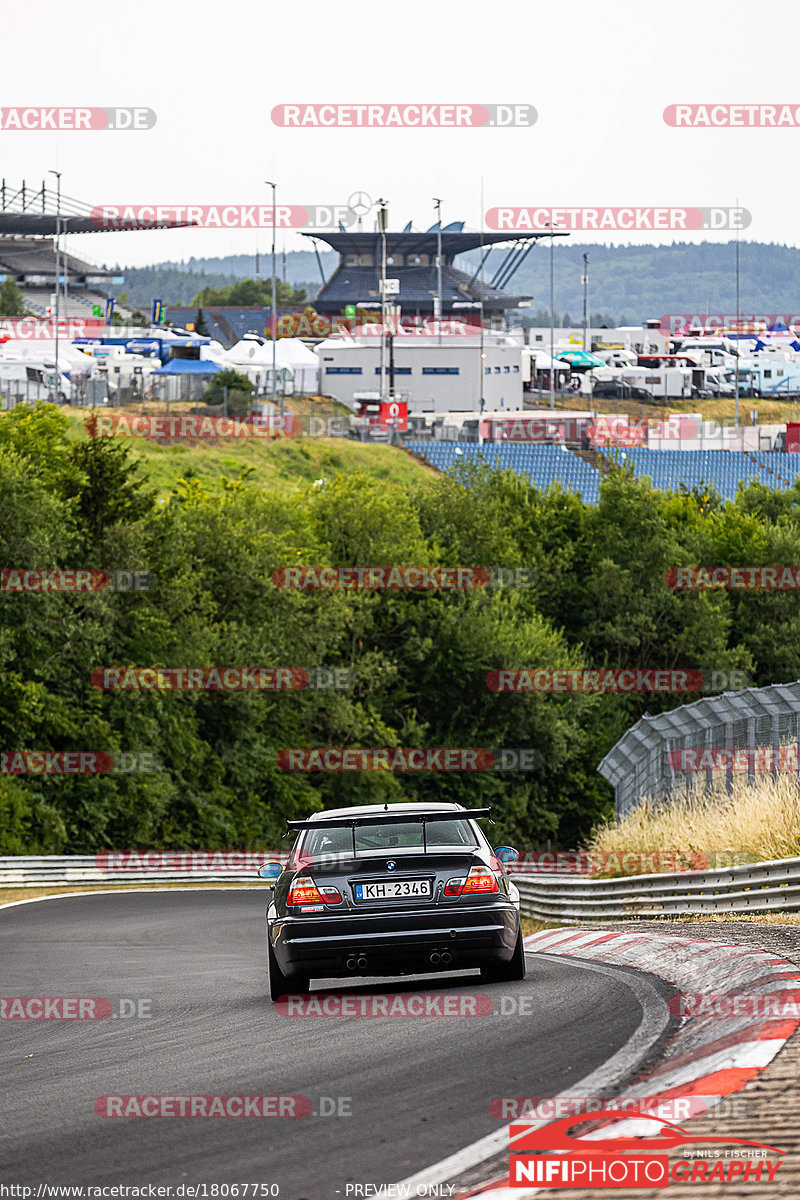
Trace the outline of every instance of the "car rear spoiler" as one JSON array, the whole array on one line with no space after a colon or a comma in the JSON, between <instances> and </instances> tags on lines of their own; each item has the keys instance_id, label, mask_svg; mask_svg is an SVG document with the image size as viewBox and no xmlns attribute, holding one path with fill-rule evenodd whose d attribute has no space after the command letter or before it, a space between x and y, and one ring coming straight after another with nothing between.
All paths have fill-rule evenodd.
<instances>
[{"instance_id":1,"label":"car rear spoiler","mask_svg":"<svg viewBox=\"0 0 800 1200\"><path fill-rule=\"evenodd\" d=\"M358 816L321 818L313 821L287 821L287 833L291 831L316 830L323 828L347 828L351 830L354 857L356 854L356 846L355 831L356 827L387 824L397 824L399 821L422 824L422 853L427 853L426 825L430 821L472 819L490 818L491 808L483 808L473 810L450 810L439 812L405 813L401 816L396 813L382 812Z\"/></svg>"},{"instance_id":2,"label":"car rear spoiler","mask_svg":"<svg viewBox=\"0 0 800 1200\"><path fill-rule=\"evenodd\" d=\"M410 813L399 814L388 812L373 813L360 816L343 816L300 821L291 820L287 821L287 828L294 831L318 829L322 827L355 828L362 825L377 824L395 824L401 821L425 823L431 821L489 818L491 811L490 807L472 810L449 810L440 812Z\"/></svg>"}]
</instances>

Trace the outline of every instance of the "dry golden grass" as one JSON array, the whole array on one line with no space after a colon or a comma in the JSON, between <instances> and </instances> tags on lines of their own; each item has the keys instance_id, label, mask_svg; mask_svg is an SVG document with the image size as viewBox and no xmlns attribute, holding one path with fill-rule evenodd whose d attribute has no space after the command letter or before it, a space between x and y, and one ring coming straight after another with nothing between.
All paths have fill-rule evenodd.
<instances>
[{"instance_id":1,"label":"dry golden grass","mask_svg":"<svg viewBox=\"0 0 800 1200\"><path fill-rule=\"evenodd\" d=\"M756 775L752 784L744 777L734 779L730 795L726 791L723 777L707 790L703 777L693 781L672 803L660 805L647 801L624 819L595 830L589 848L592 852L624 854L637 851L643 854L678 852L707 854L711 863L734 854L738 861L762 861L800 856L800 789L795 773L766 774Z\"/></svg>"}]
</instances>

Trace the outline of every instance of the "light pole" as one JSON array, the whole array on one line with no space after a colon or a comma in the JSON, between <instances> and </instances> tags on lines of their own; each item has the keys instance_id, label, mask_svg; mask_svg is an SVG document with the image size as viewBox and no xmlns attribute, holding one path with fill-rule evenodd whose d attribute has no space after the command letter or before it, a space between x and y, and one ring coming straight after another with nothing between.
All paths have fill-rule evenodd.
<instances>
[{"instance_id":1,"label":"light pole","mask_svg":"<svg viewBox=\"0 0 800 1200\"><path fill-rule=\"evenodd\" d=\"M387 213L387 202L381 198L376 202L379 206L378 215L378 227L381 238L380 293L381 315L380 362L380 392L381 400L385 401L387 396L386 387L386 282L387 250L386 235Z\"/></svg>"},{"instance_id":2,"label":"light pole","mask_svg":"<svg viewBox=\"0 0 800 1200\"><path fill-rule=\"evenodd\" d=\"M738 430L739 422L739 399L740 389L739 366L739 356L742 340L740 336L741 332L740 313L740 254L739 223L737 219L736 250L736 312L737 332L735 378L735 426ZM737 214L739 209L739 201L737 197Z\"/></svg>"},{"instance_id":3,"label":"light pole","mask_svg":"<svg viewBox=\"0 0 800 1200\"><path fill-rule=\"evenodd\" d=\"M271 310L272 360L272 395L273 415L276 402L277 383L276 372L276 347L277 333L276 310L276 243L275 238L276 216L276 183L269 181L265 181L266 185L272 187L272 287ZM285 405L283 391L280 400L280 415L283 422Z\"/></svg>"},{"instance_id":4,"label":"light pole","mask_svg":"<svg viewBox=\"0 0 800 1200\"><path fill-rule=\"evenodd\" d=\"M441 200L437 198L433 198L437 214L437 282L438 304L438 343L441 344L442 301L443 301L442 290L442 254L441 231Z\"/></svg>"},{"instance_id":5,"label":"light pole","mask_svg":"<svg viewBox=\"0 0 800 1200\"><path fill-rule=\"evenodd\" d=\"M550 408L554 410L554 327L555 323L554 302L554 231L556 227L556 223L547 222L545 226L551 229L550 244L550 363L549 378L550 386L549 390L550 402Z\"/></svg>"},{"instance_id":6,"label":"light pole","mask_svg":"<svg viewBox=\"0 0 800 1200\"><path fill-rule=\"evenodd\" d=\"M584 270L582 280L584 290L583 295L583 317L584 333L583 346L584 352L588 352L592 349L588 344L588 254L584 252L583 257Z\"/></svg>"},{"instance_id":7,"label":"light pole","mask_svg":"<svg viewBox=\"0 0 800 1200\"><path fill-rule=\"evenodd\" d=\"M59 300L60 268L60 251L61 217L60 213L61 201L61 172L51 169L48 173L55 174L57 181L56 245L55 250L56 265L55 294L56 301L55 308L55 369L57 393L56 400L58 400L60 393L59 358Z\"/></svg>"}]
</instances>

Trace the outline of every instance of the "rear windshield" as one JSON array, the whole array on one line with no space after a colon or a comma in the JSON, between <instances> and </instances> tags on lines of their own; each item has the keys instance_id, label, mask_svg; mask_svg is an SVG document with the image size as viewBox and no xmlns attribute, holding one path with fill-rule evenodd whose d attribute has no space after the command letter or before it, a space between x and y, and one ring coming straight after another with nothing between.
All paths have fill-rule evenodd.
<instances>
[{"instance_id":1,"label":"rear windshield","mask_svg":"<svg viewBox=\"0 0 800 1200\"><path fill-rule=\"evenodd\" d=\"M398 821L397 823L358 826L355 830L355 853L374 851L383 852L409 850L421 850L423 846L423 827L421 822ZM469 820L431 820L425 823L425 844L428 849L449 848L474 848L479 844ZM330 828L307 831L296 849L300 854L314 858L324 855L353 853L353 831L349 828Z\"/></svg>"}]
</instances>

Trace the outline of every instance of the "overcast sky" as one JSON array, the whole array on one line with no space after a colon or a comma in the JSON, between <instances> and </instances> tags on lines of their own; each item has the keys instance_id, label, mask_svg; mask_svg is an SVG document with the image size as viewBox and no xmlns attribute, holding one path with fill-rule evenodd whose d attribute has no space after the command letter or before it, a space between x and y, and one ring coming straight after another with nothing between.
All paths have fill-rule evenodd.
<instances>
[{"instance_id":1,"label":"overcast sky","mask_svg":"<svg viewBox=\"0 0 800 1200\"><path fill-rule=\"evenodd\" d=\"M779 0L759 15L751 4L657 5L648 0L576 0L556 5L538 0L444 0L377 5L194 0L191 5L101 6L81 14L57 0L38 0L35 5L4 6L3 106L144 106L157 112L155 128L141 131L0 131L5 181L39 184L48 168L60 169L64 193L93 204L257 204L271 201L264 179L277 180L279 203L344 204L355 190L390 201L390 227L428 227L435 220L432 197L442 197L442 220L481 224L481 177L486 208L506 206L743 206L753 215L743 239L798 244L797 197L800 128L672 128L662 114L669 104L788 104L800 108L795 5ZM351 103L531 104L539 115L531 128L279 128L270 117L276 104ZM70 249L91 261L140 265L156 261L269 250L271 232L198 230L100 234L70 238ZM572 234L577 241L672 241L674 234ZM310 249L298 233L278 234L279 249ZM727 231L677 235L679 240L729 240Z\"/></svg>"}]
</instances>

